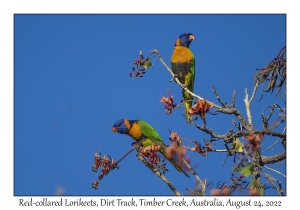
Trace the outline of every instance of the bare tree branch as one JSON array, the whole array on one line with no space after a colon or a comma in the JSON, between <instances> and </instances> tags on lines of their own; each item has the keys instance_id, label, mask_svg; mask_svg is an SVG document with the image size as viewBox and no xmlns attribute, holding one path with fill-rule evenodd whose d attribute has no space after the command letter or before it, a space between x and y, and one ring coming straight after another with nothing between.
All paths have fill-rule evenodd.
<instances>
[{"instance_id":1,"label":"bare tree branch","mask_svg":"<svg viewBox=\"0 0 300 210\"><path fill-rule=\"evenodd\" d=\"M248 90L246 87L245 92L245 97L244 102L246 107L246 111L248 119L249 124L252 125L252 118L250 110L250 104L248 92Z\"/></svg>"},{"instance_id":2,"label":"bare tree branch","mask_svg":"<svg viewBox=\"0 0 300 210\"><path fill-rule=\"evenodd\" d=\"M218 134L211 129L207 128L204 127L194 123L195 126L200 130L210 135L211 137L217 139L215 140L223 139L225 142L230 143L231 143L234 138L238 137L242 137L247 136L253 134L260 134L272 136L277 136L281 138L285 138L286 135L278 132L269 131L265 130L254 130L250 132L248 131L241 131L233 132L232 130L228 131L226 134Z\"/></svg>"},{"instance_id":3,"label":"bare tree branch","mask_svg":"<svg viewBox=\"0 0 300 210\"><path fill-rule=\"evenodd\" d=\"M244 127L248 130L253 130L253 129L252 125L249 125L244 118L238 109L237 109L232 106L228 106L227 103L223 102L219 96L214 86L212 86L214 94L215 94L219 102L221 103L222 107L218 108L216 108L215 112L220 112L226 114L233 114L237 117Z\"/></svg>"},{"instance_id":4,"label":"bare tree branch","mask_svg":"<svg viewBox=\"0 0 300 210\"><path fill-rule=\"evenodd\" d=\"M214 94L215 94L217 99L222 106L222 107L226 108L230 107L226 104L228 103L223 102L219 96L214 86L212 86L212 89L214 90L212 90Z\"/></svg>"},{"instance_id":5,"label":"bare tree branch","mask_svg":"<svg viewBox=\"0 0 300 210\"><path fill-rule=\"evenodd\" d=\"M250 105L252 101L253 100L257 90L258 86L258 82L256 80L253 92L251 97L249 101Z\"/></svg>"},{"instance_id":6,"label":"bare tree branch","mask_svg":"<svg viewBox=\"0 0 300 210\"><path fill-rule=\"evenodd\" d=\"M235 88L233 93L232 100L232 104L229 106L233 108L235 107L235 99L236 95L236 91Z\"/></svg>"},{"instance_id":7,"label":"bare tree branch","mask_svg":"<svg viewBox=\"0 0 300 210\"><path fill-rule=\"evenodd\" d=\"M262 156L262 165L275 163L280 161L286 159L286 152L285 152L272 156Z\"/></svg>"}]
</instances>

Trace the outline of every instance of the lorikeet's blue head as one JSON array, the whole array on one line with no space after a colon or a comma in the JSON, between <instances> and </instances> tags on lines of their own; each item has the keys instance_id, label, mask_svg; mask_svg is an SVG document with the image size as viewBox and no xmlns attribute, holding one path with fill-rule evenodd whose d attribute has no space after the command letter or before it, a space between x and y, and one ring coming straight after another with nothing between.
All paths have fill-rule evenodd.
<instances>
[{"instance_id":1,"label":"lorikeet's blue head","mask_svg":"<svg viewBox=\"0 0 300 210\"><path fill-rule=\"evenodd\" d=\"M189 47L190 43L194 40L194 35L191 33L185 33L183 34L182 34L178 37L176 41L175 46L182 46Z\"/></svg>"},{"instance_id":2,"label":"lorikeet's blue head","mask_svg":"<svg viewBox=\"0 0 300 210\"><path fill-rule=\"evenodd\" d=\"M129 121L126 119L120 119L116 121L113 126L112 130L113 132L117 132L123 134L127 134L129 132L130 126Z\"/></svg>"}]
</instances>

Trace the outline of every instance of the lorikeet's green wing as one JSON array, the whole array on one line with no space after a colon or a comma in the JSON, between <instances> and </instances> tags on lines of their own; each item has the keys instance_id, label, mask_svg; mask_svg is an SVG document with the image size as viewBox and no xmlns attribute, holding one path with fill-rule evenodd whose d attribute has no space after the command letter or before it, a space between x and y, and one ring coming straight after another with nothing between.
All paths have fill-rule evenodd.
<instances>
[{"instance_id":1,"label":"lorikeet's green wing","mask_svg":"<svg viewBox=\"0 0 300 210\"><path fill-rule=\"evenodd\" d=\"M140 127L140 129L144 136L148 138L142 144L146 147L151 145L158 144L162 146L160 150L160 152L165 158L169 160L172 165L180 172L184 173L187 177L190 177L177 163L173 158L171 159L166 158L166 147L167 147L164 143L162 139L157 132L151 125L146 122L142 120L138 120L137 123Z\"/></svg>"},{"instance_id":2,"label":"lorikeet's green wing","mask_svg":"<svg viewBox=\"0 0 300 210\"><path fill-rule=\"evenodd\" d=\"M191 73L186 76L189 77L187 86L190 91L194 92L194 88L195 74L195 59L193 54L192 52L193 57L191 61L190 62L190 67L189 69ZM194 98L191 95L186 92L182 93L187 96L184 96L184 100L191 100ZM185 103L186 111L188 111L192 106L192 101ZM188 122L191 122L192 120L192 116L190 116L189 114L188 119L189 117Z\"/></svg>"},{"instance_id":3,"label":"lorikeet's green wing","mask_svg":"<svg viewBox=\"0 0 300 210\"><path fill-rule=\"evenodd\" d=\"M142 120L138 120L137 122L140 127L140 129L144 136L145 136L156 141L160 141L163 142L162 138L161 138L157 132L151 125L146 122Z\"/></svg>"},{"instance_id":4,"label":"lorikeet's green wing","mask_svg":"<svg viewBox=\"0 0 300 210\"><path fill-rule=\"evenodd\" d=\"M195 72L195 59L193 54L191 51L191 55L192 55L190 62L189 60L187 67L188 65L189 70L187 74L185 75L184 84L187 85L188 89L193 92L194 92L194 88ZM191 100L193 99L191 95L184 91L183 94L184 100ZM188 106L189 110L190 109L192 105L192 102L189 102L185 103L186 108L188 104Z\"/></svg>"}]
</instances>

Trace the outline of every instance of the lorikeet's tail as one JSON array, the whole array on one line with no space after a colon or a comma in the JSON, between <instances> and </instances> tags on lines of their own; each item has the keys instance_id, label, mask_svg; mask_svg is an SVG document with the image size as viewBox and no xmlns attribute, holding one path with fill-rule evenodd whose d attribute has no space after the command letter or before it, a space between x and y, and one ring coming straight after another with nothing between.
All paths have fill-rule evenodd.
<instances>
[{"instance_id":1,"label":"lorikeet's tail","mask_svg":"<svg viewBox=\"0 0 300 210\"><path fill-rule=\"evenodd\" d=\"M169 160L172 165L179 171L183 173L188 177L190 177L177 163L173 158L170 160Z\"/></svg>"},{"instance_id":2,"label":"lorikeet's tail","mask_svg":"<svg viewBox=\"0 0 300 210\"><path fill-rule=\"evenodd\" d=\"M187 123L189 123L193 122L192 117L192 115L188 114L188 112L192 106L192 101L193 97L188 93L186 91L182 91L184 101L186 102L184 102L185 108L185 114Z\"/></svg>"},{"instance_id":3,"label":"lorikeet's tail","mask_svg":"<svg viewBox=\"0 0 300 210\"><path fill-rule=\"evenodd\" d=\"M160 151L167 160L169 160L169 161L178 171L184 173L187 177L191 177L186 173L186 171L180 167L176 161L172 158L173 159L169 159L166 157L166 153L165 150L161 149Z\"/></svg>"}]
</instances>

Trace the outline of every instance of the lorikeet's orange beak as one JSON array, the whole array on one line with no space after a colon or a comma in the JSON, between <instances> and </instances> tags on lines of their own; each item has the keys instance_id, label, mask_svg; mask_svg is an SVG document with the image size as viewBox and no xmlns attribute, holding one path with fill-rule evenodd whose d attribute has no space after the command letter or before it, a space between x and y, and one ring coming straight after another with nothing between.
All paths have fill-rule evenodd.
<instances>
[{"instance_id":1,"label":"lorikeet's orange beak","mask_svg":"<svg viewBox=\"0 0 300 210\"><path fill-rule=\"evenodd\" d=\"M194 36L192 35L189 36L189 41L193 41L194 40Z\"/></svg>"},{"instance_id":2,"label":"lorikeet's orange beak","mask_svg":"<svg viewBox=\"0 0 300 210\"><path fill-rule=\"evenodd\" d=\"M118 130L118 128L117 127L113 127L112 130L113 132L117 132Z\"/></svg>"}]
</instances>

